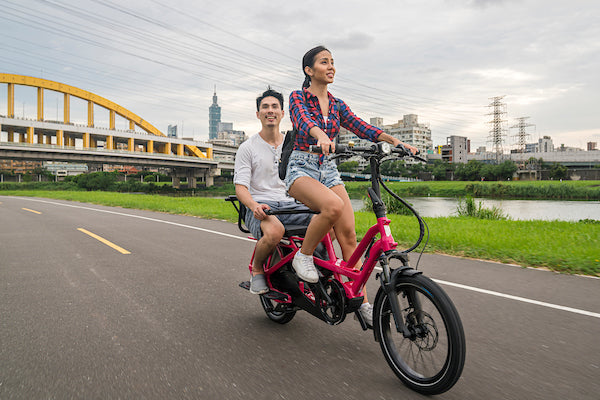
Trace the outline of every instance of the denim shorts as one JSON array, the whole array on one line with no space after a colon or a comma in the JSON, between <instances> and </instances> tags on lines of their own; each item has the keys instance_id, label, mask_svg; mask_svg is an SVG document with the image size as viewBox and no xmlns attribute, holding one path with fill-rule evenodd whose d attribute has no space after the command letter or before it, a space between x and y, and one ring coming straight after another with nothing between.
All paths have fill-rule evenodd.
<instances>
[{"instance_id":1,"label":"denim shorts","mask_svg":"<svg viewBox=\"0 0 600 400\"><path fill-rule=\"evenodd\" d=\"M288 214L274 215L280 220L284 227L292 225L308 226L313 215L312 213L299 213L297 214ZM268 204L272 211L279 210L277 211L286 210L309 210L305 205L297 203L291 202L265 201L259 201L260 204ZM260 226L261 221L255 218L252 211L246 208L245 224L249 231L250 231L254 238L259 239L262 237L262 231Z\"/></svg>"},{"instance_id":2,"label":"denim shorts","mask_svg":"<svg viewBox=\"0 0 600 400\"><path fill-rule=\"evenodd\" d=\"M289 190L294 181L300 177L305 176L315 179L329 188L339 185L344 185L336 166L335 162L325 157L322 164L319 164L320 155L294 150L290 156L287 173L285 180L286 190Z\"/></svg>"}]
</instances>

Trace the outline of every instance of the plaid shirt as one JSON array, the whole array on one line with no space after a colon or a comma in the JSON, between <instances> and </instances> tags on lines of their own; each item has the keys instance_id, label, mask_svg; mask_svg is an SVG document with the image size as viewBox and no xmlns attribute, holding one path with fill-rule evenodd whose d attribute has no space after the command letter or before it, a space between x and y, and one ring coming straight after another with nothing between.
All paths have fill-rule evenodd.
<instances>
[{"instance_id":1,"label":"plaid shirt","mask_svg":"<svg viewBox=\"0 0 600 400\"><path fill-rule=\"evenodd\" d=\"M318 98L306 89L294 91L290 94L289 106L290 110L290 116L293 126L298 130L294 147L294 150L308 151L310 145L317 145L317 140L309 134L310 129L316 126L323 130L332 141L339 133L340 129L340 125L360 137L371 141L376 142L378 137L383 131L376 127L367 123L355 115L350 109L345 102L334 97L328 91L329 105L329 110L328 121L326 122L321 111Z\"/></svg>"}]
</instances>

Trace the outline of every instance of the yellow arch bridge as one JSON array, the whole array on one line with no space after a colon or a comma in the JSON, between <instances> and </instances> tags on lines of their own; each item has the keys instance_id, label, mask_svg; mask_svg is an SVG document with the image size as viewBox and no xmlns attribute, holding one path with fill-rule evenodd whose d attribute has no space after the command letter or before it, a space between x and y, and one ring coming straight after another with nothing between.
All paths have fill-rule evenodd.
<instances>
[{"instance_id":1,"label":"yellow arch bridge","mask_svg":"<svg viewBox=\"0 0 600 400\"><path fill-rule=\"evenodd\" d=\"M168 167L172 168L177 183L181 177L191 178L194 186L197 178L204 178L207 184L211 184L213 176L220 174L218 162L213 159L213 145L206 143L201 146L194 141L168 137L151 124L132 112L109 100L85 90L54 81L28 76L0 73L0 83L7 83L7 116L0 115L0 131L6 132L7 142L0 144L0 158L22 158L44 160L79 161L113 164L131 164ZM33 120L15 118L15 85L23 85L37 88L37 118ZM52 121L44 120L44 89L64 94L63 121ZM71 96L87 101L87 126L80 126L72 123L70 113ZM109 129L94 127L94 105L102 107L109 111ZM129 130L123 131L115 130L115 120L116 114L129 122ZM74 147L76 139L83 145L78 148ZM144 132L136 132L136 126Z\"/></svg>"}]
</instances>

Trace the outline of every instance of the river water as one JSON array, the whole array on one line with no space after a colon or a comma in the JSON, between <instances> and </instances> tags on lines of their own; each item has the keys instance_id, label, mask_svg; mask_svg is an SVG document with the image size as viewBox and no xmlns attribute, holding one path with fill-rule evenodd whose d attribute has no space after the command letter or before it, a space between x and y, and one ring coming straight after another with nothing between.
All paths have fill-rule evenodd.
<instances>
[{"instance_id":1,"label":"river water","mask_svg":"<svg viewBox=\"0 0 600 400\"><path fill-rule=\"evenodd\" d=\"M600 201L565 201L543 200L509 200L483 199L477 198L475 202L481 201L485 208L498 207L512 220L551 220L578 221L582 219L589 219L600 220ZM456 215L458 199L442 197L411 197L405 198L423 217L439 217ZM364 208L363 200L351 199L355 212Z\"/></svg>"}]
</instances>

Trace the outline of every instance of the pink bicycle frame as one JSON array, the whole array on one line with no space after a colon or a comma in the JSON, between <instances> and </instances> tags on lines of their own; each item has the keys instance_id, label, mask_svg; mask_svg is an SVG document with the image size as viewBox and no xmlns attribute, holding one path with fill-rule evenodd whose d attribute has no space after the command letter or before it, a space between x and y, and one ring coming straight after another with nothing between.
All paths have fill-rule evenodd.
<instances>
[{"instance_id":1,"label":"pink bicycle frame","mask_svg":"<svg viewBox=\"0 0 600 400\"><path fill-rule=\"evenodd\" d=\"M384 252L395 249L397 245L393 238L390 227L390 220L386 217L379 217L375 223L367 232L347 262L337 256L330 235L326 235L321 242L325 247L329 260L324 260L314 256L314 264L333 272L334 278L342 284L349 299L360 297L364 287L375 267L379 256ZM265 268L265 275L270 284L270 276L281 267L290 262L299 248L296 242L301 242L304 238L292 236L283 240L276 250L279 254L280 259L275 265L271 265L271 255L267 261ZM359 270L354 269L360 258L366 251L373 239L378 233L381 237L374 242L370 249L369 254ZM254 253L248 266L251 272ZM284 254L283 249L288 249L289 254ZM287 297L291 301L290 295L280 292ZM345 282L342 277L349 278Z\"/></svg>"}]
</instances>

